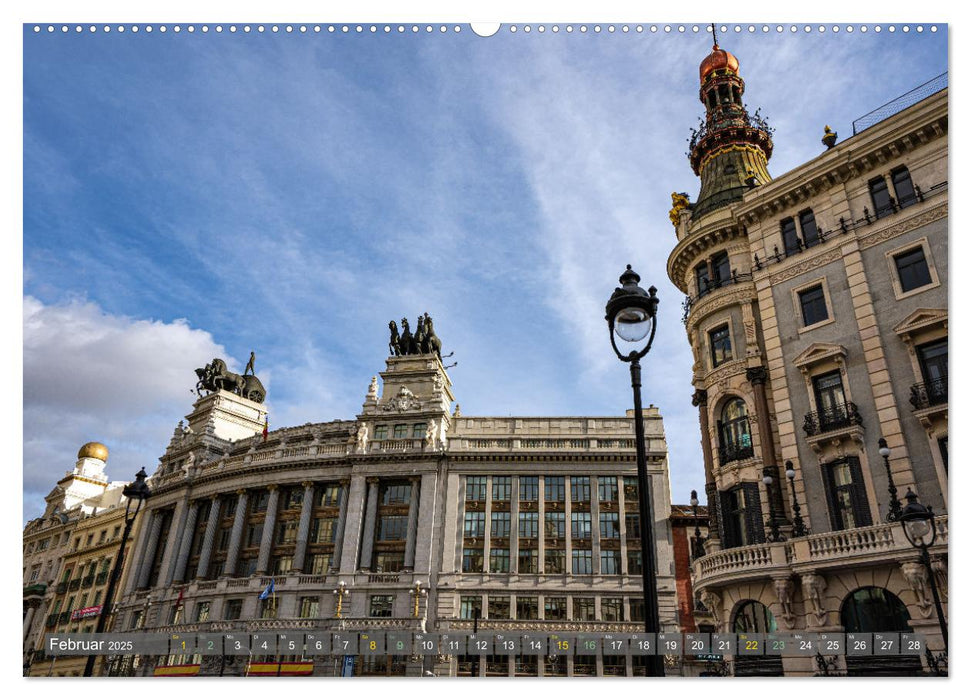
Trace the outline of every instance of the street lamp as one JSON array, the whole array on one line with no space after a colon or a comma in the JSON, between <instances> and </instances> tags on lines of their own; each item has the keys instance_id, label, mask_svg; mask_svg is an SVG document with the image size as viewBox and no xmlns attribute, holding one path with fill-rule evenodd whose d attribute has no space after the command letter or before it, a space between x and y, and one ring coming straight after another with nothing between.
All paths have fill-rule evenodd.
<instances>
[{"instance_id":1,"label":"street lamp","mask_svg":"<svg viewBox=\"0 0 971 700\"><path fill-rule=\"evenodd\" d=\"M420 580L416 580L413 587L409 590L414 598L414 618L418 619L420 612L420 600L422 596L427 596L428 592L427 589L423 589Z\"/></svg>"},{"instance_id":2,"label":"street lamp","mask_svg":"<svg viewBox=\"0 0 971 700\"><path fill-rule=\"evenodd\" d=\"M780 534L773 505L772 490L773 477L770 466L763 467L763 482L766 487L766 494L768 502L770 525L770 534L769 541L774 542L780 542L785 540L784 536Z\"/></svg>"},{"instance_id":3,"label":"street lamp","mask_svg":"<svg viewBox=\"0 0 971 700\"><path fill-rule=\"evenodd\" d=\"M657 290L652 285L647 292L638 286L641 277L628 266L619 279L622 286L616 288L606 305L606 317L612 346L619 359L630 364L631 380L633 392L639 511L642 528L641 537L641 563L644 597L645 633L659 633L660 627L655 570L653 516L649 495L646 460L646 451L641 398L641 372L640 359L649 352L656 332ZM647 656L647 675L658 677L664 677L663 656ZM615 336L619 337L629 351L625 353L619 349Z\"/></svg>"},{"instance_id":4,"label":"street lamp","mask_svg":"<svg viewBox=\"0 0 971 700\"><path fill-rule=\"evenodd\" d=\"M338 589L333 590L333 594L337 596L335 611L336 618L341 619L342 617L342 612L343 598L349 591L345 581L341 580L338 584Z\"/></svg>"},{"instance_id":5,"label":"street lamp","mask_svg":"<svg viewBox=\"0 0 971 700\"><path fill-rule=\"evenodd\" d=\"M690 503L695 523L694 539L692 549L692 559L697 558L703 555L702 544L703 540L698 519L698 515L697 510L699 503L698 495L696 490L692 490L691 493Z\"/></svg>"},{"instance_id":6,"label":"street lamp","mask_svg":"<svg viewBox=\"0 0 971 700\"><path fill-rule=\"evenodd\" d=\"M147 474L143 466L136 475L136 480L124 487L122 494L126 498L125 525L118 553L109 581L101 611L98 616L95 634L104 633L113 603L114 591L121 573L126 544L134 521L143 504L147 501L151 494L151 490L146 483ZM89 655L83 673L83 677L92 677L94 669L96 655Z\"/></svg>"},{"instance_id":7,"label":"street lamp","mask_svg":"<svg viewBox=\"0 0 971 700\"><path fill-rule=\"evenodd\" d=\"M796 490L794 481L796 473L791 459L785 462L786 469L785 474L789 482L792 495L793 517L792 537L800 537L808 535L809 533L804 524L796 494Z\"/></svg>"},{"instance_id":8,"label":"street lamp","mask_svg":"<svg viewBox=\"0 0 971 700\"><path fill-rule=\"evenodd\" d=\"M901 516L901 503L897 496L897 490L893 478L889 462L889 458L891 451L885 439L882 436L878 441L878 451L883 459L888 481L888 489L890 496L890 510L887 516L887 521L897 521Z\"/></svg>"},{"instance_id":9,"label":"street lamp","mask_svg":"<svg viewBox=\"0 0 971 700\"><path fill-rule=\"evenodd\" d=\"M917 501L918 497L909 487L904 499L908 500L899 517L905 536L912 546L919 549L921 554L921 562L927 571L946 654L948 650L948 635L946 622L934 573L932 569L928 549L936 542L937 532L935 517L931 507L926 507Z\"/></svg>"}]
</instances>

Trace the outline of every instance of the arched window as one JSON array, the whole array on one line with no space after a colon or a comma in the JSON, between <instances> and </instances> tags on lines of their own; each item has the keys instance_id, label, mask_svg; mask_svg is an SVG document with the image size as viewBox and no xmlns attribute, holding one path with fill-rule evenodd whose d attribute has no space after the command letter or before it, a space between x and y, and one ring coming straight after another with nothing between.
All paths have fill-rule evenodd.
<instances>
[{"instance_id":1,"label":"arched window","mask_svg":"<svg viewBox=\"0 0 971 700\"><path fill-rule=\"evenodd\" d=\"M910 616L906 607L896 595L886 589L878 587L862 587L847 596L842 605L840 614L842 626L846 632L913 632L908 623Z\"/></svg>"},{"instance_id":2,"label":"arched window","mask_svg":"<svg viewBox=\"0 0 971 700\"><path fill-rule=\"evenodd\" d=\"M754 600L743 601L737 608L732 623L732 632L737 633L771 633L776 631L777 625L774 616L766 606Z\"/></svg>"},{"instance_id":3,"label":"arched window","mask_svg":"<svg viewBox=\"0 0 971 700\"><path fill-rule=\"evenodd\" d=\"M745 402L740 398L736 397L729 400L723 407L720 420L718 421L719 431L719 458L722 465L734 461L748 458L753 455L752 440Z\"/></svg>"}]
</instances>

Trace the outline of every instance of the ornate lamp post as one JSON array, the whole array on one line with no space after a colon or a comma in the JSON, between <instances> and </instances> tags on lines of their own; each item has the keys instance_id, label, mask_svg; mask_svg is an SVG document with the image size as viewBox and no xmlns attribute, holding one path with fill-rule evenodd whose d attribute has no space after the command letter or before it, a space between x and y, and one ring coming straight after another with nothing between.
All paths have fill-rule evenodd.
<instances>
[{"instance_id":1,"label":"ornate lamp post","mask_svg":"<svg viewBox=\"0 0 971 700\"><path fill-rule=\"evenodd\" d=\"M696 490L691 490L690 504L692 507L692 511L695 524L694 538L692 544L692 559L698 558L704 554L703 549L703 540L698 519L698 515L697 510L699 503L698 495Z\"/></svg>"},{"instance_id":2,"label":"ornate lamp post","mask_svg":"<svg viewBox=\"0 0 971 700\"><path fill-rule=\"evenodd\" d=\"M416 580L413 586L410 590L414 600L413 616L417 619L420 615L420 601L423 596L427 596L428 592L427 589L422 588L422 583L420 580Z\"/></svg>"},{"instance_id":3,"label":"ornate lamp post","mask_svg":"<svg viewBox=\"0 0 971 700\"><path fill-rule=\"evenodd\" d=\"M342 618L343 597L349 593L349 589L344 580L339 581L337 589L333 590L333 594L337 596L335 608L335 616L338 620Z\"/></svg>"},{"instance_id":4,"label":"ornate lamp post","mask_svg":"<svg viewBox=\"0 0 971 700\"><path fill-rule=\"evenodd\" d=\"M771 488L773 481L773 477L769 467L763 467L763 482L766 487L766 491L769 509L770 531L769 541L774 542L781 542L787 538L780 534L774 508Z\"/></svg>"},{"instance_id":5,"label":"ornate lamp post","mask_svg":"<svg viewBox=\"0 0 971 700\"><path fill-rule=\"evenodd\" d=\"M136 480L124 487L122 494L126 498L125 525L118 553L109 580L102 608L98 616L95 634L104 633L113 603L114 592L121 573L125 550L125 545L129 537L133 523L143 504L147 501L151 494L151 490L146 483L147 474L143 466L136 475ZM89 655L83 673L83 677L92 677L94 669L96 655Z\"/></svg>"},{"instance_id":6,"label":"ornate lamp post","mask_svg":"<svg viewBox=\"0 0 971 700\"><path fill-rule=\"evenodd\" d=\"M786 460L785 465L786 469L785 473L790 485L790 489L792 494L793 520L792 537L802 537L808 535L809 533L805 526L801 516L800 506L797 499L794 481L796 473L791 460Z\"/></svg>"},{"instance_id":7,"label":"ornate lamp post","mask_svg":"<svg viewBox=\"0 0 971 700\"><path fill-rule=\"evenodd\" d=\"M646 464L646 451L641 398L641 372L640 359L649 352L656 332L656 315L658 300L655 287L651 286L647 292L638 286L641 277L628 266L619 279L622 286L616 288L606 305L606 317L612 346L619 359L630 364L631 380L633 392L639 511L641 526L641 550L645 619L645 633L660 633L660 626L655 569L653 520ZM662 656L647 656L647 670L649 676L661 677L665 676ZM618 347L615 336L620 338L627 352L623 352Z\"/></svg>"},{"instance_id":8,"label":"ornate lamp post","mask_svg":"<svg viewBox=\"0 0 971 700\"><path fill-rule=\"evenodd\" d=\"M887 516L887 521L897 521L901 516L901 503L897 496L897 490L893 478L889 462L889 458L891 451L885 439L882 436L878 441L878 450L883 459L888 481L888 490L890 495L889 512Z\"/></svg>"},{"instance_id":9,"label":"ornate lamp post","mask_svg":"<svg viewBox=\"0 0 971 700\"><path fill-rule=\"evenodd\" d=\"M947 626L934 573L932 569L928 549L936 542L937 532L935 518L931 507L926 507L917 501L918 497L909 487L905 496L907 504L903 509L899 517L902 526L906 537L912 546L919 549L921 561L927 572L946 654L948 650L948 635Z\"/></svg>"}]
</instances>

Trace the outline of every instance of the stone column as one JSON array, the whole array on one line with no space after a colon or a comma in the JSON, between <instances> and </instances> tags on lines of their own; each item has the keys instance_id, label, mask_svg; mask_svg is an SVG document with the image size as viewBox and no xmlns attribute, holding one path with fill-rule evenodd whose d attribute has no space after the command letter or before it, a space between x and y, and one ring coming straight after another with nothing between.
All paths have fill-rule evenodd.
<instances>
[{"instance_id":1,"label":"stone column","mask_svg":"<svg viewBox=\"0 0 971 700\"><path fill-rule=\"evenodd\" d=\"M565 570L568 575L572 575L572 552L573 548L572 537L572 485L570 476L564 476L565 490L564 514L565 528Z\"/></svg>"},{"instance_id":2,"label":"stone column","mask_svg":"<svg viewBox=\"0 0 971 700\"><path fill-rule=\"evenodd\" d=\"M216 531L220 517L220 500L219 496L214 496L211 501L209 516L204 536L196 573L196 579L202 579L206 577L208 570L212 553Z\"/></svg>"},{"instance_id":3,"label":"stone column","mask_svg":"<svg viewBox=\"0 0 971 700\"><path fill-rule=\"evenodd\" d=\"M437 552L440 545L435 541L438 482L437 474L433 472L421 475L419 497L418 495L419 510L416 528L416 537L414 571L431 577L433 555L433 551ZM450 550L445 547L443 557L448 558ZM429 598L428 604L431 605L433 599Z\"/></svg>"},{"instance_id":4,"label":"stone column","mask_svg":"<svg viewBox=\"0 0 971 700\"><path fill-rule=\"evenodd\" d=\"M304 491L294 557L291 571L301 572L304 568L309 535L310 522L314 507L313 501L314 497L314 486L313 482L307 481L302 483Z\"/></svg>"},{"instance_id":5,"label":"stone column","mask_svg":"<svg viewBox=\"0 0 971 700\"><path fill-rule=\"evenodd\" d=\"M510 573L518 573L519 531L519 476L511 476L512 486L512 495L510 509Z\"/></svg>"},{"instance_id":6,"label":"stone column","mask_svg":"<svg viewBox=\"0 0 971 700\"><path fill-rule=\"evenodd\" d=\"M226 559L223 570L223 577L234 577L236 570L246 516L246 509L248 497L246 490L242 489L236 491L238 497L235 515L232 527L229 546Z\"/></svg>"},{"instance_id":7,"label":"stone column","mask_svg":"<svg viewBox=\"0 0 971 700\"><path fill-rule=\"evenodd\" d=\"M152 518L149 530L143 557L140 565L137 585L137 589L142 589L147 588L155 556L159 542L163 516L161 511L156 510L152 512Z\"/></svg>"},{"instance_id":8,"label":"stone column","mask_svg":"<svg viewBox=\"0 0 971 700\"><path fill-rule=\"evenodd\" d=\"M624 575L628 575L627 550L626 519L625 490L624 487L624 475L617 475L618 487L618 523L620 543L620 573Z\"/></svg>"},{"instance_id":9,"label":"stone column","mask_svg":"<svg viewBox=\"0 0 971 700\"><path fill-rule=\"evenodd\" d=\"M778 525L786 524L786 507L782 494L781 488L783 484L779 474L778 463L775 452L774 443L765 388L765 384L767 380L767 372L765 366L748 367L746 371L746 378L753 387L757 414L757 420L760 436L760 451L763 467L769 467L773 477L773 481L770 491L772 512Z\"/></svg>"},{"instance_id":10,"label":"stone column","mask_svg":"<svg viewBox=\"0 0 971 700\"><path fill-rule=\"evenodd\" d=\"M374 538L376 523L379 479L371 477L367 479L368 486L366 506L366 514L365 518L361 554L360 568L366 570L371 570Z\"/></svg>"},{"instance_id":11,"label":"stone column","mask_svg":"<svg viewBox=\"0 0 971 700\"><path fill-rule=\"evenodd\" d=\"M342 480L340 484L339 507L339 512L334 541L334 554L332 560L330 569L335 572L340 570L340 566L342 554L347 516L347 511L349 484L348 480Z\"/></svg>"},{"instance_id":12,"label":"stone column","mask_svg":"<svg viewBox=\"0 0 971 700\"><path fill-rule=\"evenodd\" d=\"M341 548L340 572L352 574L358 567L358 554L360 550L362 521L365 509L366 487L365 477L361 474L351 477L347 500L347 514L344 535L344 541Z\"/></svg>"},{"instance_id":13,"label":"stone column","mask_svg":"<svg viewBox=\"0 0 971 700\"><path fill-rule=\"evenodd\" d=\"M150 522L146 523L146 519L151 520L147 510L141 517L136 520L135 527L135 535L131 548L127 553L130 565L123 568L124 584L124 590L126 594L132 593L135 589L140 576L140 569L144 559L136 553L144 551L144 544L150 528Z\"/></svg>"},{"instance_id":14,"label":"stone column","mask_svg":"<svg viewBox=\"0 0 971 700\"><path fill-rule=\"evenodd\" d=\"M720 551L719 498L718 491L714 476L714 462L708 414L707 391L703 389L697 389L692 396L692 405L699 407L699 420L702 436L701 442L702 446L709 521L709 533L708 540L705 544L707 552Z\"/></svg>"},{"instance_id":15,"label":"stone column","mask_svg":"<svg viewBox=\"0 0 971 700\"><path fill-rule=\"evenodd\" d=\"M267 507L260 544L256 573L260 575L265 574L268 568L270 555L273 543L273 537L275 528L280 492L276 484L272 484L268 486L269 494Z\"/></svg>"},{"instance_id":16,"label":"stone column","mask_svg":"<svg viewBox=\"0 0 971 700\"><path fill-rule=\"evenodd\" d=\"M190 551L196 528L199 508L200 504L199 500L193 500L190 504L179 548L178 555L175 561L175 568L173 574L173 581L180 583L185 581L186 572Z\"/></svg>"},{"instance_id":17,"label":"stone column","mask_svg":"<svg viewBox=\"0 0 971 700\"><path fill-rule=\"evenodd\" d=\"M600 538L599 507L599 482L598 477L592 475L590 488L591 490L590 507L591 519L591 535L593 566L593 572L601 575Z\"/></svg>"},{"instance_id":18,"label":"stone column","mask_svg":"<svg viewBox=\"0 0 971 700\"><path fill-rule=\"evenodd\" d=\"M29 605L23 624L22 631L22 641L26 639L29 634L31 626L36 609L35 605Z\"/></svg>"},{"instance_id":19,"label":"stone column","mask_svg":"<svg viewBox=\"0 0 971 700\"><path fill-rule=\"evenodd\" d=\"M483 573L490 573L491 530L492 498L492 477L488 475L486 485L485 520L485 534L483 540Z\"/></svg>"},{"instance_id":20,"label":"stone column","mask_svg":"<svg viewBox=\"0 0 971 700\"><path fill-rule=\"evenodd\" d=\"M412 477L411 482L410 499L408 515L406 542L404 565L405 570L414 571L415 555L415 548L417 533L418 512L419 506L419 477Z\"/></svg>"},{"instance_id":21,"label":"stone column","mask_svg":"<svg viewBox=\"0 0 971 700\"><path fill-rule=\"evenodd\" d=\"M545 477L541 475L538 478L538 538L537 546L538 552L538 564L540 572L549 573L545 571Z\"/></svg>"},{"instance_id":22,"label":"stone column","mask_svg":"<svg viewBox=\"0 0 971 700\"><path fill-rule=\"evenodd\" d=\"M188 514L189 507L188 494L176 504L168 534L167 541L160 566L158 586L169 587L172 582L179 549Z\"/></svg>"}]
</instances>

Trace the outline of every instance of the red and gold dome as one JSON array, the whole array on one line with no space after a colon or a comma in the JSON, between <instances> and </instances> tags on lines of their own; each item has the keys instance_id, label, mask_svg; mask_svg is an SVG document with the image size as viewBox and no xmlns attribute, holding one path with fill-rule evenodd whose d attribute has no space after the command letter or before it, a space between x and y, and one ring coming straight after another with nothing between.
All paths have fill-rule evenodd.
<instances>
[{"instance_id":1,"label":"red and gold dome","mask_svg":"<svg viewBox=\"0 0 971 700\"><path fill-rule=\"evenodd\" d=\"M703 84L707 77L716 70L727 69L733 73L737 74L739 65L737 58L729 52L722 49L715 43L712 51L702 62L699 69L700 75L700 80Z\"/></svg>"}]
</instances>

